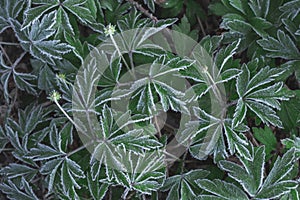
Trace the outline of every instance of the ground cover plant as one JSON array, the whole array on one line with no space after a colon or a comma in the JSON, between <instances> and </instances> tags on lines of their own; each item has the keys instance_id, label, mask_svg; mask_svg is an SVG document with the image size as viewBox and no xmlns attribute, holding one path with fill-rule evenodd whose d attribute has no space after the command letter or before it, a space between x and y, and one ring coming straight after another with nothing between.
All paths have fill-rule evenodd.
<instances>
[{"instance_id":1,"label":"ground cover plant","mask_svg":"<svg viewBox=\"0 0 300 200\"><path fill-rule=\"evenodd\" d=\"M299 199L300 117L300 0L100 0L0 0L0 199L30 200L41 199L93 199L97 200L142 199L192 200L197 199Z\"/></svg>"}]
</instances>

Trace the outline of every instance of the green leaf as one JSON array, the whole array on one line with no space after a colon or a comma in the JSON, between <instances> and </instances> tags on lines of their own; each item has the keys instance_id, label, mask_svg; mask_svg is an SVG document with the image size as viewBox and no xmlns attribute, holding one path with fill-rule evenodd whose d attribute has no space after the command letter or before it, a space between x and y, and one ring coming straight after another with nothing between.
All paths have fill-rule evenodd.
<instances>
[{"instance_id":1,"label":"green leaf","mask_svg":"<svg viewBox=\"0 0 300 200\"><path fill-rule=\"evenodd\" d=\"M300 92L298 91L294 91L295 95L296 96L292 98L288 101L282 102L281 107L281 111L280 109L277 113L283 123L283 126L286 130L291 131L296 130L298 126L299 128L300 123L299 118L300 120Z\"/></svg>"},{"instance_id":2,"label":"green leaf","mask_svg":"<svg viewBox=\"0 0 300 200\"><path fill-rule=\"evenodd\" d=\"M98 178L95 180L93 180L91 175L92 174L88 173L87 178L88 186L90 193L94 200L102 200L105 196L109 185L105 183L100 183L99 178Z\"/></svg>"},{"instance_id":3,"label":"green leaf","mask_svg":"<svg viewBox=\"0 0 300 200\"><path fill-rule=\"evenodd\" d=\"M4 147L5 149L6 144L10 142L9 141L6 137L3 129L0 125L0 154L2 151Z\"/></svg>"},{"instance_id":4,"label":"green leaf","mask_svg":"<svg viewBox=\"0 0 300 200\"><path fill-rule=\"evenodd\" d=\"M196 30L191 30L191 26L189 22L187 17L185 16L184 15L181 19L181 21L178 25L174 24L172 27L172 30L177 31L186 35L187 35L196 41L197 41L198 37L198 31Z\"/></svg>"},{"instance_id":5,"label":"green leaf","mask_svg":"<svg viewBox=\"0 0 300 200\"><path fill-rule=\"evenodd\" d=\"M203 179L204 180L199 180L195 182L202 188L202 189L211 193L215 195L217 195L213 197L224 199L233 199L248 200L248 198L246 194L238 187L231 183L229 183L219 180L216 179L212 181L211 180ZM205 196L200 195L199 197L205 199L206 199Z\"/></svg>"},{"instance_id":6,"label":"green leaf","mask_svg":"<svg viewBox=\"0 0 300 200\"><path fill-rule=\"evenodd\" d=\"M70 46L65 43L63 43L58 40L47 40L54 35L55 31L53 28L54 23L53 19L54 15L54 12L51 12L43 17L40 21L36 19L32 22L32 25L25 28L21 31L21 25L17 20L13 21L13 28L24 50L28 51L34 57L44 62L51 64L55 64L54 60L58 60L62 59L62 55L67 53L72 50L71 46Z\"/></svg>"},{"instance_id":7,"label":"green leaf","mask_svg":"<svg viewBox=\"0 0 300 200\"><path fill-rule=\"evenodd\" d=\"M23 178L22 177L21 186L22 187L18 187L10 180L8 180L7 184L5 183L1 183L0 186L1 191L6 194L9 199L16 200L21 200L19 199L26 200L38 200L37 196L36 196L28 182Z\"/></svg>"},{"instance_id":8,"label":"green leaf","mask_svg":"<svg viewBox=\"0 0 300 200\"><path fill-rule=\"evenodd\" d=\"M135 190L143 194L151 194L151 191L156 191L160 188L165 177L164 169L165 169L164 161L164 157L162 152L155 151L147 153L140 155L136 154L131 151L120 151L119 149L118 153L122 156L119 157L123 159L121 161L124 165L125 170L121 171L117 169L113 170L114 179L117 184L121 185L127 189L125 190Z\"/></svg>"},{"instance_id":9,"label":"green leaf","mask_svg":"<svg viewBox=\"0 0 300 200\"><path fill-rule=\"evenodd\" d=\"M25 15L25 20L22 28L27 28L36 21L38 21L41 17L46 15L51 9L53 14L48 16L54 24L53 25L56 30L58 35L67 33L73 35L75 34L74 27L78 24L71 23L71 19L74 15L83 24L91 23L95 22L96 9L96 5L93 1L79 0L65 0L61 2L57 0L53 1L49 1L33 0L30 8L26 10Z\"/></svg>"},{"instance_id":10,"label":"green leaf","mask_svg":"<svg viewBox=\"0 0 300 200\"><path fill-rule=\"evenodd\" d=\"M256 196L258 198L268 198L270 199L279 197L286 193L288 193L291 189L295 189L298 185L299 184L295 181L291 180L286 180L289 178L288 176L292 169L295 161L295 149L291 149L283 155L282 158L278 157L275 162L269 174L265 180L259 192Z\"/></svg>"},{"instance_id":11,"label":"green leaf","mask_svg":"<svg viewBox=\"0 0 300 200\"><path fill-rule=\"evenodd\" d=\"M0 21L0 33L2 33L6 28L11 27L11 19L16 19L19 15L23 8L25 1L19 0L4 0L0 2L0 14L1 12Z\"/></svg>"},{"instance_id":12,"label":"green leaf","mask_svg":"<svg viewBox=\"0 0 300 200\"><path fill-rule=\"evenodd\" d=\"M37 74L38 84L38 88L42 90L44 90L49 93L53 90L56 84L55 79L56 81L56 77L54 73L52 68L49 65L49 64L43 62L37 59L32 59L31 61L31 65L34 69L34 71L33 73Z\"/></svg>"},{"instance_id":13,"label":"green leaf","mask_svg":"<svg viewBox=\"0 0 300 200\"><path fill-rule=\"evenodd\" d=\"M257 192L260 188L263 182L263 177L264 179L263 173L265 158L264 147L259 147L254 153L253 157L253 161L249 161L245 159L241 158L240 159L241 163L242 161L242 166L239 165L235 163L228 161L220 161L220 168L226 171L229 172L229 176L231 177L241 184L244 190L253 197Z\"/></svg>"},{"instance_id":14,"label":"green leaf","mask_svg":"<svg viewBox=\"0 0 300 200\"><path fill-rule=\"evenodd\" d=\"M261 1L255 0L250 0L250 2L248 3L253 13L255 13L255 16L264 18L265 20L269 12L270 2L270 0L259 0Z\"/></svg>"},{"instance_id":15,"label":"green leaf","mask_svg":"<svg viewBox=\"0 0 300 200\"><path fill-rule=\"evenodd\" d=\"M298 186L297 182L289 179L291 170L295 167L293 167L295 160L295 153L294 148L285 153L282 158L278 157L273 166L271 170L265 179L264 178L265 151L264 147L258 147L255 151L252 145L251 151L253 152L252 162L248 160L238 157L242 165L238 164L235 162L223 160L219 162L221 169L225 170L228 174L228 175L239 183L247 194L251 197L257 199L271 199L280 197L294 189ZM213 194L216 196L225 198L234 199L240 199L237 197L230 197L238 192L233 192L225 193L229 188L233 189L237 189L237 186L218 180L211 181L207 180L199 180L198 183L200 187ZM247 195L239 189L238 190L239 196ZM226 190L224 189L226 184Z\"/></svg>"},{"instance_id":16,"label":"green leaf","mask_svg":"<svg viewBox=\"0 0 300 200\"><path fill-rule=\"evenodd\" d=\"M286 138L282 140L281 141L282 144L286 146L285 147L286 149L290 149L294 148L296 152L296 154L299 158L300 154L300 138L298 137L293 137L293 139L289 138Z\"/></svg>"},{"instance_id":17,"label":"green leaf","mask_svg":"<svg viewBox=\"0 0 300 200\"><path fill-rule=\"evenodd\" d=\"M267 157L269 157L271 151L275 150L277 145L277 141L275 136L271 129L268 127L263 128L265 129L254 128L256 127L252 128L252 129L254 133L254 137L261 143L265 145Z\"/></svg>"},{"instance_id":18,"label":"green leaf","mask_svg":"<svg viewBox=\"0 0 300 200\"><path fill-rule=\"evenodd\" d=\"M167 200L180 199L186 200L190 199L191 200L196 198L198 192L195 190L196 186L195 181L199 179L202 179L208 176L209 172L205 170L199 169L195 170L192 170L184 174L171 176L172 177L167 178L163 185L161 189L162 191L166 191L169 190L167 198Z\"/></svg>"},{"instance_id":19,"label":"green leaf","mask_svg":"<svg viewBox=\"0 0 300 200\"><path fill-rule=\"evenodd\" d=\"M284 5L279 8L287 17L288 18L290 17L292 19L296 18L300 11L300 1L298 0L292 0L294 1L289 1L284 4Z\"/></svg>"},{"instance_id":20,"label":"green leaf","mask_svg":"<svg viewBox=\"0 0 300 200\"><path fill-rule=\"evenodd\" d=\"M8 101L10 92L8 83L10 79L12 76L15 83L15 84L20 90L25 91L31 94L37 94L36 91L36 87L33 83L36 78L36 76L30 73L21 73L16 70L18 68L14 65L19 62L18 60L21 60L25 54L22 54L15 62L12 66L7 66L4 61L3 56L3 54L0 50L0 73L2 74L0 79L2 86L3 84L4 92L4 96L6 100L7 101Z\"/></svg>"},{"instance_id":21,"label":"green leaf","mask_svg":"<svg viewBox=\"0 0 300 200\"><path fill-rule=\"evenodd\" d=\"M24 177L27 181L31 181L35 176L37 172L37 170L33 168L26 165L19 164L15 163L12 163L10 164L4 168L3 167L0 171L0 173L5 175L6 176L10 179L13 179L19 177Z\"/></svg>"},{"instance_id":22,"label":"green leaf","mask_svg":"<svg viewBox=\"0 0 300 200\"><path fill-rule=\"evenodd\" d=\"M281 30L278 30L277 35L277 39L269 36L256 42L265 50L269 52L267 56L274 58L281 58L289 60L292 59L299 59L300 53L296 45L289 35L285 33Z\"/></svg>"},{"instance_id":23,"label":"green leaf","mask_svg":"<svg viewBox=\"0 0 300 200\"><path fill-rule=\"evenodd\" d=\"M275 109L280 109L280 100L288 100L292 96L288 91L283 88L283 83L279 82L269 86L269 82L270 83L283 73L283 71L279 69L271 69L268 67L261 69L254 77L250 78L250 73L247 65L244 65L242 69L243 71L237 78L236 86L239 97L238 103L234 115L233 126L234 127L241 123L245 117L248 108L254 112L264 123L282 127L282 123L274 110Z\"/></svg>"},{"instance_id":24,"label":"green leaf","mask_svg":"<svg viewBox=\"0 0 300 200\"><path fill-rule=\"evenodd\" d=\"M138 155L145 153L143 152L153 150L162 146L153 136L156 131L156 128L149 129L152 133L146 133L142 126L132 130L128 127L133 125L139 121L146 121L147 119L128 120L130 117L129 111L125 113L118 115L113 115L113 110L106 105L102 108L102 114L100 118L100 123L101 129L96 137L100 139L95 143L95 148L92 154L90 163L92 167L91 168L91 174L94 180L99 175L101 168L101 164L105 165L106 173L113 165L114 169L122 170L126 167L122 161L122 156L119 154L125 151L133 152Z\"/></svg>"}]
</instances>

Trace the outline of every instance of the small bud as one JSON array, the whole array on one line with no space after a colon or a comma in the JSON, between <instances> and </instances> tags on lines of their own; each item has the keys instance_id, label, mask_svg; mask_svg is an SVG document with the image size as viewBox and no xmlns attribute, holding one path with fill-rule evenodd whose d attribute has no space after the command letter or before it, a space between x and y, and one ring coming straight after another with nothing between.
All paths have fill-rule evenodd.
<instances>
[{"instance_id":1,"label":"small bud","mask_svg":"<svg viewBox=\"0 0 300 200\"><path fill-rule=\"evenodd\" d=\"M56 74L56 78L60 80L65 81L66 79L66 75L62 73L58 73L60 74Z\"/></svg>"},{"instance_id":2,"label":"small bud","mask_svg":"<svg viewBox=\"0 0 300 200\"><path fill-rule=\"evenodd\" d=\"M60 100L61 96L58 92L54 90L50 95L49 98L51 101L56 101Z\"/></svg>"},{"instance_id":3,"label":"small bud","mask_svg":"<svg viewBox=\"0 0 300 200\"><path fill-rule=\"evenodd\" d=\"M104 28L104 32L106 36L113 35L116 31L115 27L117 26L109 24L108 27Z\"/></svg>"}]
</instances>

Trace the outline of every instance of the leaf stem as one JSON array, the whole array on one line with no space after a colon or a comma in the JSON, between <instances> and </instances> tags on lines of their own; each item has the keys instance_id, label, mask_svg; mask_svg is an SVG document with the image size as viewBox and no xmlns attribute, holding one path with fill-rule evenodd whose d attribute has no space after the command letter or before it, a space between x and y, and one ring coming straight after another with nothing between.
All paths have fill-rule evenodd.
<instances>
[{"instance_id":1,"label":"leaf stem","mask_svg":"<svg viewBox=\"0 0 300 200\"><path fill-rule=\"evenodd\" d=\"M135 80L136 78L136 76L135 75L130 68L127 63L120 50L116 43L116 42L112 34L109 34L111 41L112 39L113 44L115 47L118 53L125 65L128 71L133 77Z\"/></svg>"},{"instance_id":2,"label":"leaf stem","mask_svg":"<svg viewBox=\"0 0 300 200\"><path fill-rule=\"evenodd\" d=\"M82 150L87 149L85 148L93 143L93 141L90 142L72 151L68 153L67 152L67 157L69 157L78 152Z\"/></svg>"},{"instance_id":3,"label":"leaf stem","mask_svg":"<svg viewBox=\"0 0 300 200\"><path fill-rule=\"evenodd\" d=\"M0 41L0 44L7 45L16 46L20 46L20 44L18 43L6 42Z\"/></svg>"},{"instance_id":4,"label":"leaf stem","mask_svg":"<svg viewBox=\"0 0 300 200\"><path fill-rule=\"evenodd\" d=\"M0 48L6 58L10 65L13 65L12 61L10 59L5 50L0 43Z\"/></svg>"}]
</instances>

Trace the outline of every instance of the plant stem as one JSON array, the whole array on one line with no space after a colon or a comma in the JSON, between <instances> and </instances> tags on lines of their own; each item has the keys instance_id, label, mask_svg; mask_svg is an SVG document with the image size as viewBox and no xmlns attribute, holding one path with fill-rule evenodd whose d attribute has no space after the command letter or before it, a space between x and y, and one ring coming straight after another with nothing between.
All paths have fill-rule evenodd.
<instances>
[{"instance_id":1,"label":"plant stem","mask_svg":"<svg viewBox=\"0 0 300 200\"><path fill-rule=\"evenodd\" d=\"M12 61L10 59L5 50L0 43L0 48L6 58L10 65L13 65Z\"/></svg>"},{"instance_id":2,"label":"plant stem","mask_svg":"<svg viewBox=\"0 0 300 200\"><path fill-rule=\"evenodd\" d=\"M7 45L16 46L20 46L20 44L19 43L15 43L7 42L0 41L0 44Z\"/></svg>"},{"instance_id":3,"label":"plant stem","mask_svg":"<svg viewBox=\"0 0 300 200\"><path fill-rule=\"evenodd\" d=\"M67 154L68 157L84 149L87 149L85 148L93 143L94 142L89 142L89 143L82 146L68 153Z\"/></svg>"},{"instance_id":4,"label":"plant stem","mask_svg":"<svg viewBox=\"0 0 300 200\"><path fill-rule=\"evenodd\" d=\"M128 71L133 77L135 79L136 79L135 75L131 70L122 54L119 48L116 43L116 41L115 41L113 36L112 35L111 33L110 36L109 34L111 41L112 39L113 44L115 47L118 53L125 65Z\"/></svg>"}]
</instances>

